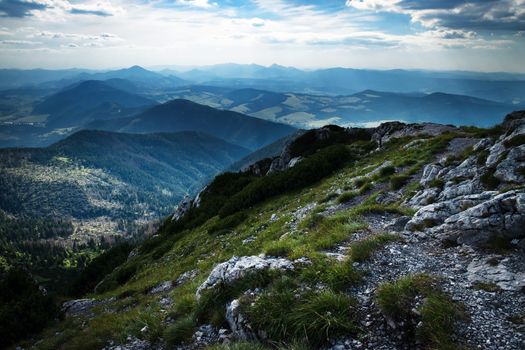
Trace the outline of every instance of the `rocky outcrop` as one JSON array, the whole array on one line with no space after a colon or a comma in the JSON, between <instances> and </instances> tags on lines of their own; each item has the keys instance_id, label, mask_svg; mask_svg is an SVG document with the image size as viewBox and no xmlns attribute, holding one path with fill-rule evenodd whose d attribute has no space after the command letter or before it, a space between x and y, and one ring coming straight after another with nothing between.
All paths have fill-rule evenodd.
<instances>
[{"instance_id":1,"label":"rocky outcrop","mask_svg":"<svg viewBox=\"0 0 525 350\"><path fill-rule=\"evenodd\" d=\"M242 278L248 274L254 272L261 270L292 270L294 267L292 261L282 258L270 258L262 256L250 256L238 257L234 256L229 260L218 265L213 269L204 283L197 289L196 296L198 300L204 291L221 284L230 284Z\"/></svg>"},{"instance_id":2,"label":"rocky outcrop","mask_svg":"<svg viewBox=\"0 0 525 350\"><path fill-rule=\"evenodd\" d=\"M257 338L255 333L252 329L246 318L240 313L240 304L238 299L235 299L228 304L226 308L225 318L232 332L233 336L237 339L245 341L249 341L256 340Z\"/></svg>"},{"instance_id":3,"label":"rocky outcrop","mask_svg":"<svg viewBox=\"0 0 525 350\"><path fill-rule=\"evenodd\" d=\"M473 260L467 267L467 277L469 281L474 284L493 284L504 290L519 291L525 288L525 273L513 272L506 266L507 258L500 261L493 257L481 257Z\"/></svg>"},{"instance_id":4,"label":"rocky outcrop","mask_svg":"<svg viewBox=\"0 0 525 350\"><path fill-rule=\"evenodd\" d=\"M448 217L443 224L433 229L433 232L443 234L456 239L458 243L479 246L486 244L489 240L495 237L501 237L509 240L525 236L525 190L516 190L493 196L493 192L485 192L484 195L490 198L476 205Z\"/></svg>"},{"instance_id":5,"label":"rocky outcrop","mask_svg":"<svg viewBox=\"0 0 525 350\"><path fill-rule=\"evenodd\" d=\"M436 136L446 132L456 130L455 126L444 125L431 123L413 124L407 124L399 122L389 122L381 124L381 125L373 130L372 135L372 140L376 141L380 147L385 143L393 139L408 136L414 136L423 135Z\"/></svg>"},{"instance_id":6,"label":"rocky outcrop","mask_svg":"<svg viewBox=\"0 0 525 350\"><path fill-rule=\"evenodd\" d=\"M483 193L463 196L449 200L438 202L421 207L414 215L410 221L406 224L405 229L410 230L419 230L440 224L453 215L461 212L467 209L492 198L497 193L493 191L488 191Z\"/></svg>"},{"instance_id":7,"label":"rocky outcrop","mask_svg":"<svg viewBox=\"0 0 525 350\"><path fill-rule=\"evenodd\" d=\"M85 315L89 316L92 315L91 310L95 307L104 303L108 301L104 301L93 299L76 299L72 300L62 303L62 310L67 317Z\"/></svg>"}]
</instances>

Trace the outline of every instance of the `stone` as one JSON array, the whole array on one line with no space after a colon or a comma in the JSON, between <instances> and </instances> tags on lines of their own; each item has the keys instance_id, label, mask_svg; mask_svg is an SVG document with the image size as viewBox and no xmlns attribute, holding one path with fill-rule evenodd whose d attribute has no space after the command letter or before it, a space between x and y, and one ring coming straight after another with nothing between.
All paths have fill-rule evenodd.
<instances>
[{"instance_id":1,"label":"stone","mask_svg":"<svg viewBox=\"0 0 525 350\"><path fill-rule=\"evenodd\" d=\"M499 237L510 240L515 239L519 239L525 236L525 199L525 190L521 189L499 194L489 191L482 193L485 199L479 203L465 210L459 211L446 219L443 224L433 229L433 233L452 233L457 235L458 243L476 246L481 246L488 242L492 237ZM489 198L485 197L489 194Z\"/></svg>"},{"instance_id":2,"label":"stone","mask_svg":"<svg viewBox=\"0 0 525 350\"><path fill-rule=\"evenodd\" d=\"M461 212L493 197L498 192L491 191L482 192L484 193L458 197L453 199L435 203L424 206L419 209L405 227L406 230L414 230L426 226L430 224L435 225L442 223L447 219L453 215Z\"/></svg>"},{"instance_id":3,"label":"stone","mask_svg":"<svg viewBox=\"0 0 525 350\"><path fill-rule=\"evenodd\" d=\"M282 258L270 258L258 256L248 256L240 257L234 256L229 260L218 265L213 269L204 283L197 289L196 294L197 299L199 299L202 293L206 290L223 283L228 285L252 272L269 269L270 270L290 270L294 269L293 263L289 260Z\"/></svg>"},{"instance_id":4,"label":"stone","mask_svg":"<svg viewBox=\"0 0 525 350\"><path fill-rule=\"evenodd\" d=\"M238 299L235 299L228 304L226 308L225 318L231 330L234 337L239 340L248 341L256 340L257 338L256 334L251 328L245 317L240 313L240 304Z\"/></svg>"},{"instance_id":5,"label":"stone","mask_svg":"<svg viewBox=\"0 0 525 350\"><path fill-rule=\"evenodd\" d=\"M525 145L521 145L514 148L509 151L505 159L498 164L494 176L501 181L517 183L521 183L525 181L524 175L519 172L525 169Z\"/></svg>"},{"instance_id":6,"label":"stone","mask_svg":"<svg viewBox=\"0 0 525 350\"><path fill-rule=\"evenodd\" d=\"M150 290L150 294L156 294L165 292L171 290L173 287L173 282L171 281L164 281L152 289Z\"/></svg>"},{"instance_id":7,"label":"stone","mask_svg":"<svg viewBox=\"0 0 525 350\"><path fill-rule=\"evenodd\" d=\"M62 303L62 310L68 317L71 316L87 315L91 314L91 309L103 303L104 302L94 299L76 299L72 300Z\"/></svg>"},{"instance_id":8,"label":"stone","mask_svg":"<svg viewBox=\"0 0 525 350\"><path fill-rule=\"evenodd\" d=\"M504 290L519 291L525 288L525 273L521 272L512 272L500 261L495 265L491 262L495 260L493 259L485 257L481 257L473 260L467 267L467 277L470 283L492 283Z\"/></svg>"},{"instance_id":9,"label":"stone","mask_svg":"<svg viewBox=\"0 0 525 350\"><path fill-rule=\"evenodd\" d=\"M424 186L426 186L431 182L436 179L436 178L439 173L443 168L442 166L434 164L429 164L424 167L422 176L420 180L420 184Z\"/></svg>"}]
</instances>

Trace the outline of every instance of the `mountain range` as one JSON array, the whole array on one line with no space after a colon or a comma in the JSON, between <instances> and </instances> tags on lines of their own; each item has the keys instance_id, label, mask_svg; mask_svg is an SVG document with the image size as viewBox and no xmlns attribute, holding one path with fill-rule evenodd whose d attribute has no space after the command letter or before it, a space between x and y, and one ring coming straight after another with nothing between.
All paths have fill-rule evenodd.
<instances>
[{"instance_id":1,"label":"mountain range","mask_svg":"<svg viewBox=\"0 0 525 350\"><path fill-rule=\"evenodd\" d=\"M151 108L133 117L114 119L102 121L95 121L87 125L88 128L133 133L170 132L189 130L209 133L219 138L252 150L257 149L294 132L295 128L288 125L268 121L244 115L237 112L216 109L186 100L176 99Z\"/></svg>"}]
</instances>

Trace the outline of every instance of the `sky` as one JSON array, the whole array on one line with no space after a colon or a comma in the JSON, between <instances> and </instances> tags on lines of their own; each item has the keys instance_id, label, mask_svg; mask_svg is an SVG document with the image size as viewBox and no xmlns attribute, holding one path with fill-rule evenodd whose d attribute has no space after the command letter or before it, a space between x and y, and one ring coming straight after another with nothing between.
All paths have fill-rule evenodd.
<instances>
[{"instance_id":1,"label":"sky","mask_svg":"<svg viewBox=\"0 0 525 350\"><path fill-rule=\"evenodd\" d=\"M201 0L89 0L85 1L49 0L0 0L0 68L69 68L76 67L102 69L141 65L146 67L165 66L196 66L231 62L270 65L274 63L302 68L343 67L388 69L393 68L525 72L525 0Z\"/></svg>"}]
</instances>

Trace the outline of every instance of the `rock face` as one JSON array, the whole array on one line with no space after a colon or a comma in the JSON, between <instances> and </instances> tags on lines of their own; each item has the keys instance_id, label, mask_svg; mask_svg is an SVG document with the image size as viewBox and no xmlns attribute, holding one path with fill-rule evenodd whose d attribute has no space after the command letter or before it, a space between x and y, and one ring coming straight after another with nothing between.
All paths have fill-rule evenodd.
<instances>
[{"instance_id":1,"label":"rock face","mask_svg":"<svg viewBox=\"0 0 525 350\"><path fill-rule=\"evenodd\" d=\"M502 193L494 190L525 183L525 144L520 144L525 136L525 112L516 112L507 116L502 126L505 132L498 140L482 139L472 147L473 154L467 157L456 166L450 165L443 159L424 167L420 183L424 187L405 203L419 210L406 225L406 230L422 230L429 229L429 232L460 244L466 244L476 247L482 246L495 237L509 240L523 238L525 234L525 204L525 188L518 189Z\"/></svg>"},{"instance_id":2,"label":"rock face","mask_svg":"<svg viewBox=\"0 0 525 350\"><path fill-rule=\"evenodd\" d=\"M504 290L519 291L525 288L525 273L517 273L511 272L505 264L506 260L507 259L494 263L495 258L476 258L467 266L468 279L471 283L494 284Z\"/></svg>"},{"instance_id":3,"label":"rock face","mask_svg":"<svg viewBox=\"0 0 525 350\"><path fill-rule=\"evenodd\" d=\"M62 311L69 317L71 316L88 315L91 313L91 309L96 306L101 304L104 302L94 299L76 299L72 300L62 303Z\"/></svg>"},{"instance_id":4,"label":"rock face","mask_svg":"<svg viewBox=\"0 0 525 350\"><path fill-rule=\"evenodd\" d=\"M497 195L481 203L449 217L444 222L441 226L435 228L433 231L452 236L461 244L467 244L475 246L480 246L485 244L491 239L495 237L501 237L509 240L525 237L525 193L522 189L521 191L511 191Z\"/></svg>"},{"instance_id":5,"label":"rock face","mask_svg":"<svg viewBox=\"0 0 525 350\"><path fill-rule=\"evenodd\" d=\"M173 282L171 281L164 281L152 289L151 288L150 294L156 294L165 292L171 290L173 287Z\"/></svg>"},{"instance_id":6,"label":"rock face","mask_svg":"<svg viewBox=\"0 0 525 350\"><path fill-rule=\"evenodd\" d=\"M230 284L252 272L260 270L292 270L294 267L293 263L289 260L282 258L269 258L258 256L245 256L243 257L233 257L229 260L218 265L213 269L204 283L197 289L196 296L198 300L202 293L206 290L214 287L220 284Z\"/></svg>"},{"instance_id":7,"label":"rock face","mask_svg":"<svg viewBox=\"0 0 525 350\"><path fill-rule=\"evenodd\" d=\"M236 299L227 304L226 310L225 317L232 332L233 336L237 339L245 341L252 341L257 339L255 332L251 328L247 321L240 312L240 304L238 299Z\"/></svg>"}]
</instances>

